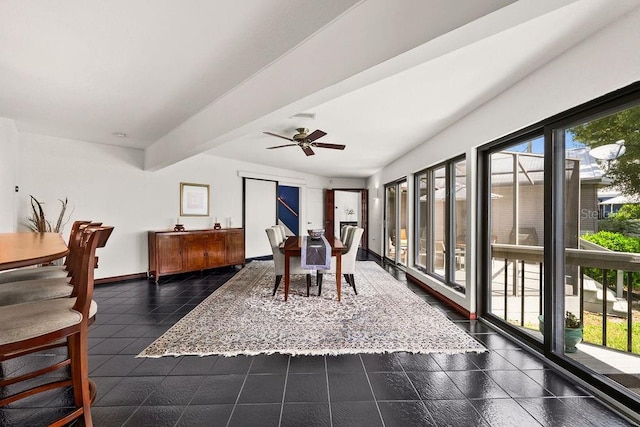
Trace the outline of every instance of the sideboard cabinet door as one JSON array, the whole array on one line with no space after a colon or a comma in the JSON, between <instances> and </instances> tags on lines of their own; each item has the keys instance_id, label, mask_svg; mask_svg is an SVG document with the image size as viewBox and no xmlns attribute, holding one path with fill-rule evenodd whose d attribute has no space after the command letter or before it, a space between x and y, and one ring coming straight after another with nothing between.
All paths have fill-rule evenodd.
<instances>
[{"instance_id":1,"label":"sideboard cabinet door","mask_svg":"<svg viewBox=\"0 0 640 427\"><path fill-rule=\"evenodd\" d=\"M160 274L169 274L181 272L183 269L182 240L180 236L168 235L165 236L161 235L157 239L158 264L157 269Z\"/></svg>"},{"instance_id":2,"label":"sideboard cabinet door","mask_svg":"<svg viewBox=\"0 0 640 427\"><path fill-rule=\"evenodd\" d=\"M226 263L229 265L245 265L245 251L244 232L241 228L236 230L231 230L227 233L226 238Z\"/></svg>"},{"instance_id":3,"label":"sideboard cabinet door","mask_svg":"<svg viewBox=\"0 0 640 427\"><path fill-rule=\"evenodd\" d=\"M206 268L213 268L228 265L226 262L225 249L225 235L229 233L225 231L224 233L218 232L207 235L205 250L205 260Z\"/></svg>"}]
</instances>

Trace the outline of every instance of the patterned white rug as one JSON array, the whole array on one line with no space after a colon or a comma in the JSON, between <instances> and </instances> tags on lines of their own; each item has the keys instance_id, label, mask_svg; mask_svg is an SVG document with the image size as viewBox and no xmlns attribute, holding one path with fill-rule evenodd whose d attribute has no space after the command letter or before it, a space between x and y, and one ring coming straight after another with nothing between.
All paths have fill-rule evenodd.
<instances>
[{"instance_id":1,"label":"patterned white rug","mask_svg":"<svg viewBox=\"0 0 640 427\"><path fill-rule=\"evenodd\" d=\"M152 357L194 355L219 355L230 356L280 353L294 355L334 355L341 354L403 352L420 353L454 353L487 351L484 347L452 322L442 313L425 302L374 262L358 262L355 277L358 295L342 280L342 302L337 301L334 275L324 275L322 296L317 297L317 287L312 286L310 297L306 297L306 285L304 276L293 276L288 301L284 303L282 282L275 296L271 297L274 281L274 270L272 261L253 261L217 290L142 352L137 357Z\"/></svg>"}]
</instances>

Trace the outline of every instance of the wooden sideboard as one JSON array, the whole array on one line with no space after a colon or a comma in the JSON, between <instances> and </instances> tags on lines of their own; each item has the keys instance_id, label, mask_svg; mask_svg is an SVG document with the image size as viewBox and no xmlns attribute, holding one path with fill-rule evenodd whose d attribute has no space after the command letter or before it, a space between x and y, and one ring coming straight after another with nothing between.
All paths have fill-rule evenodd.
<instances>
[{"instance_id":1,"label":"wooden sideboard","mask_svg":"<svg viewBox=\"0 0 640 427\"><path fill-rule=\"evenodd\" d=\"M154 277L156 284L160 277L167 275L233 265L245 265L244 229L240 228L214 230L210 229L204 230L193 230L180 232L170 231L148 231L149 277Z\"/></svg>"}]
</instances>

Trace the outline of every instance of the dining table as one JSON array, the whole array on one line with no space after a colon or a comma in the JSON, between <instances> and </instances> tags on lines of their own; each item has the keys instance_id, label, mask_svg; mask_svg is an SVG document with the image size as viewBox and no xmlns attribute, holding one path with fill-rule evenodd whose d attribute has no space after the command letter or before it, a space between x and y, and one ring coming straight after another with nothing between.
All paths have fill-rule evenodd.
<instances>
[{"instance_id":1,"label":"dining table","mask_svg":"<svg viewBox=\"0 0 640 427\"><path fill-rule=\"evenodd\" d=\"M41 233L27 232L19 232L15 233L0 233L0 271L40 264L45 264L61 258L67 255L69 250L61 234L50 232Z\"/></svg>"},{"instance_id":2,"label":"dining table","mask_svg":"<svg viewBox=\"0 0 640 427\"><path fill-rule=\"evenodd\" d=\"M284 298L287 302L290 283L290 261L291 257L300 257L302 252L302 245L304 244L306 236L289 236L280 246L281 251L284 253ZM324 236L331 247L331 256L336 258L336 280L337 298L339 302L341 298L341 269L342 255L346 248L343 243L338 237L327 235Z\"/></svg>"}]
</instances>

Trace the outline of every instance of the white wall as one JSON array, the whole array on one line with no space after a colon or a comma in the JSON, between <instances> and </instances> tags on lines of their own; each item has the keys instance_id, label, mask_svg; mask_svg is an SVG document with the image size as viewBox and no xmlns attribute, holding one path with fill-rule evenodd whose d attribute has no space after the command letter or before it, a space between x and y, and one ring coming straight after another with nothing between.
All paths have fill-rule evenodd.
<instances>
[{"instance_id":1,"label":"white wall","mask_svg":"<svg viewBox=\"0 0 640 427\"><path fill-rule=\"evenodd\" d=\"M106 247L100 250L100 267L96 272L96 278L111 277L146 272L148 267L147 250L147 231L172 229L179 214L179 182L210 184L211 218L183 217L183 223L187 229L211 228L214 217L223 218L230 217L234 228L242 225L242 180L238 171L251 171L281 179L290 178L300 180L310 187L323 188L329 186L329 179L312 175L205 155L200 155L154 172L143 171L143 151L27 133L19 133L19 183L21 187L16 215L23 221L28 214L28 202L30 193L44 202L47 215L57 218L59 207L58 199L68 197L71 218L63 233L66 239L72 221L81 219L98 220L116 227ZM364 180L341 179L333 178L333 185L364 187Z\"/></svg>"},{"instance_id":2,"label":"white wall","mask_svg":"<svg viewBox=\"0 0 640 427\"><path fill-rule=\"evenodd\" d=\"M17 184L18 166L18 134L14 121L0 117L0 232L15 232L17 224L16 220L15 207L17 198L17 194L14 189Z\"/></svg>"},{"instance_id":3,"label":"white wall","mask_svg":"<svg viewBox=\"0 0 640 427\"><path fill-rule=\"evenodd\" d=\"M640 12L636 9L536 70L526 77L415 149L385 167L368 179L367 184L370 196L370 217L369 244L372 251L382 255L382 244L384 191L379 200L375 200L376 188L383 188L384 184L400 178L464 153L467 157L467 192L468 210L467 229L470 236L474 235L476 228L476 215L475 148L515 131L640 80L640 56L635 53L640 43ZM462 296L411 267L410 272L455 302L475 313L475 263L472 255L469 259L468 270L467 294ZM469 241L471 254L475 253L475 241Z\"/></svg>"}]
</instances>

